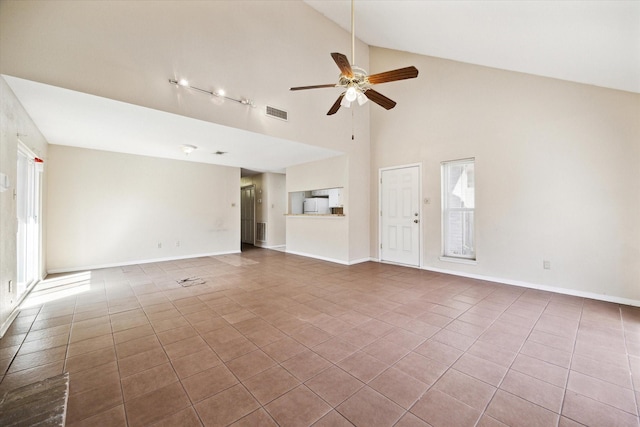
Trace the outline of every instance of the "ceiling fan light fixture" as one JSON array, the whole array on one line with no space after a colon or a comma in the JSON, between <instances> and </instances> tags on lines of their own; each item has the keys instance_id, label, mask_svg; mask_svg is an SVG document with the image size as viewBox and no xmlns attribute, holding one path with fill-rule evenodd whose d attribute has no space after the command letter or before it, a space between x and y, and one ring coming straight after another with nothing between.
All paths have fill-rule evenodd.
<instances>
[{"instance_id":1,"label":"ceiling fan light fixture","mask_svg":"<svg viewBox=\"0 0 640 427\"><path fill-rule=\"evenodd\" d=\"M364 92L359 91L357 94L357 101L359 106L361 106L365 104L368 100L368 99L364 93Z\"/></svg>"},{"instance_id":2,"label":"ceiling fan light fixture","mask_svg":"<svg viewBox=\"0 0 640 427\"><path fill-rule=\"evenodd\" d=\"M341 107L350 107L352 102L357 101L360 107L370 100L388 111L396 106L396 102L370 88L374 85L395 81L415 78L419 75L417 68L413 66L370 75L363 69L352 64L355 64L355 23L354 0L351 0L351 63L345 55L334 51L331 56L341 72L337 85L327 84L293 87L289 89L293 91L322 88L338 87L347 89L336 100L327 113L327 115L335 115Z\"/></svg>"},{"instance_id":3,"label":"ceiling fan light fixture","mask_svg":"<svg viewBox=\"0 0 640 427\"><path fill-rule=\"evenodd\" d=\"M357 88L353 85L349 85L346 92L344 97L347 101L352 102L356 100L359 92Z\"/></svg>"},{"instance_id":4,"label":"ceiling fan light fixture","mask_svg":"<svg viewBox=\"0 0 640 427\"><path fill-rule=\"evenodd\" d=\"M188 80L184 79L180 79L177 83L179 85L183 87L188 87L189 85L189 84Z\"/></svg>"}]
</instances>

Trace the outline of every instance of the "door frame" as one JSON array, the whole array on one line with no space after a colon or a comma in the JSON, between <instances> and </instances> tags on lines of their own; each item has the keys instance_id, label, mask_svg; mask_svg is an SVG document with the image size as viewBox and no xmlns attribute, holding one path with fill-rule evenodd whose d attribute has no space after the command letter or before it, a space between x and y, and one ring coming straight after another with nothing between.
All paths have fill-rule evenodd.
<instances>
[{"instance_id":1,"label":"door frame","mask_svg":"<svg viewBox=\"0 0 640 427\"><path fill-rule=\"evenodd\" d=\"M248 189L253 189L253 196L251 200L253 215L252 214L253 220L251 226L253 230L252 232L253 242L250 244L255 246L256 242L256 196L255 198L256 184L249 184L247 185L241 186L240 210L241 222L241 247L245 242L243 241L242 230L242 208L243 210L242 201L242 191Z\"/></svg>"},{"instance_id":2,"label":"door frame","mask_svg":"<svg viewBox=\"0 0 640 427\"><path fill-rule=\"evenodd\" d=\"M378 178L377 182L378 188L378 210L377 214L378 220L378 258L379 262L390 264L417 268L421 269L423 265L423 220L422 197L422 163L413 163L408 164L379 168L378 173ZM388 261L384 261L382 258L382 212L383 201L382 182L382 176L383 172L391 170L411 168L416 166L418 169L418 201L417 199L420 222L419 223L419 243L418 247L419 253L417 266L413 266L405 264L400 264Z\"/></svg>"},{"instance_id":3,"label":"door frame","mask_svg":"<svg viewBox=\"0 0 640 427\"><path fill-rule=\"evenodd\" d=\"M33 162L33 188L34 194L29 193L33 198L32 202L37 205L33 212L37 219L36 229L34 230L37 235L32 243L37 247L31 248L31 253L26 255L32 257L31 261L33 264L30 269L34 279L26 283L22 293L17 295L17 301L20 303L34 286L43 279L43 227L42 218L43 206L42 202L43 196L43 171L35 161L38 157L28 146L18 139L17 150L17 158L21 155L25 156L29 162ZM17 290L20 285L17 279L19 275L19 270L25 266L20 266L21 256L16 252L16 270L17 275L15 285ZM16 174L16 190L17 192L18 181L22 178ZM18 250L18 242L16 242L16 251Z\"/></svg>"}]
</instances>

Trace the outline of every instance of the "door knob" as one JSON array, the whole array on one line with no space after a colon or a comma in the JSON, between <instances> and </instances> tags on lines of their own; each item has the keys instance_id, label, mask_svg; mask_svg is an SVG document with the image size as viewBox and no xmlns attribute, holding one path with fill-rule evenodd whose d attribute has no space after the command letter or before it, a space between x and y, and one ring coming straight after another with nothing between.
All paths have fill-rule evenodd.
<instances>
[{"instance_id":1,"label":"door knob","mask_svg":"<svg viewBox=\"0 0 640 427\"><path fill-rule=\"evenodd\" d=\"M420 220L416 219L412 222L417 223L419 223L419 221Z\"/></svg>"}]
</instances>

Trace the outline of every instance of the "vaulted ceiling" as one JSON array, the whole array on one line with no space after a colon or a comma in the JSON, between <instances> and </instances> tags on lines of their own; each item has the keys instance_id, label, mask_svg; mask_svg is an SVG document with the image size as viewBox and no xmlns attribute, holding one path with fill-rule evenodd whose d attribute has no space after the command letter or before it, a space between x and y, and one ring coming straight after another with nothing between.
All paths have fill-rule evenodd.
<instances>
[{"instance_id":1,"label":"vaulted ceiling","mask_svg":"<svg viewBox=\"0 0 640 427\"><path fill-rule=\"evenodd\" d=\"M354 0L356 37L370 45L548 77L633 92L640 93L640 1L594 0L550 1L504 0ZM351 0L303 0L347 31L351 31Z\"/></svg>"}]
</instances>

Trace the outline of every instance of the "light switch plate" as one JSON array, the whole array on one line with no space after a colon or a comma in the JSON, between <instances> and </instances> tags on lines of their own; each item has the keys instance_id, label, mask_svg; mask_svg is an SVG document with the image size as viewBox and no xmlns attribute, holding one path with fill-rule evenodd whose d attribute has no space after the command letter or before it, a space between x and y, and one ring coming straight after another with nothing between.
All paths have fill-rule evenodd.
<instances>
[{"instance_id":1,"label":"light switch plate","mask_svg":"<svg viewBox=\"0 0 640 427\"><path fill-rule=\"evenodd\" d=\"M0 192L2 192L7 191L10 187L10 182L9 178L6 174L2 173L0 173Z\"/></svg>"}]
</instances>

